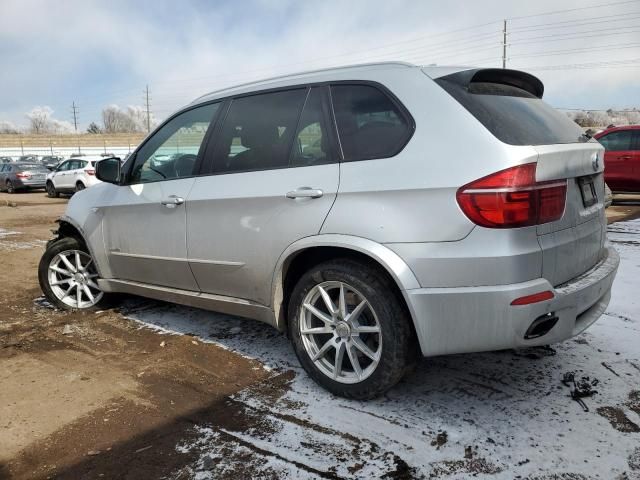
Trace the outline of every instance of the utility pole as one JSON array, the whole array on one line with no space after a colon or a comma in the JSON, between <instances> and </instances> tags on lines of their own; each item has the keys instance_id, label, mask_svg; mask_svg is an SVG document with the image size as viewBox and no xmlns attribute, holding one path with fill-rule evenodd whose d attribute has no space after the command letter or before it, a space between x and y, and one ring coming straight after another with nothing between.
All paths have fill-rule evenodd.
<instances>
[{"instance_id":1,"label":"utility pole","mask_svg":"<svg viewBox=\"0 0 640 480\"><path fill-rule=\"evenodd\" d=\"M77 133L77 123L78 109L75 104L75 100L73 103L72 101L72 111L74 125L76 135Z\"/></svg>"},{"instance_id":2,"label":"utility pole","mask_svg":"<svg viewBox=\"0 0 640 480\"><path fill-rule=\"evenodd\" d=\"M506 68L506 63L507 41L507 21L506 18L503 22L503 44L502 65L502 69Z\"/></svg>"},{"instance_id":3,"label":"utility pole","mask_svg":"<svg viewBox=\"0 0 640 480\"><path fill-rule=\"evenodd\" d=\"M81 151L80 138L78 135L78 108L75 104L75 100L72 103L72 110L73 118L75 133L77 137L78 143L78 152L80 155Z\"/></svg>"},{"instance_id":4,"label":"utility pole","mask_svg":"<svg viewBox=\"0 0 640 480\"><path fill-rule=\"evenodd\" d=\"M147 126L148 134L150 131L150 106L149 91L149 87L150 86L146 85L145 94L146 113L147 121Z\"/></svg>"}]
</instances>

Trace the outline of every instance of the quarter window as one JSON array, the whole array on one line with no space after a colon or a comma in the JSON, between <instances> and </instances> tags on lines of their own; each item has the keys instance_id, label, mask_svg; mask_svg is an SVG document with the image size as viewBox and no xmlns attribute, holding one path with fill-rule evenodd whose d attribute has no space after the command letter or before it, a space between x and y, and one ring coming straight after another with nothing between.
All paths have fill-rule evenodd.
<instances>
[{"instance_id":1,"label":"quarter window","mask_svg":"<svg viewBox=\"0 0 640 480\"><path fill-rule=\"evenodd\" d=\"M220 104L216 103L195 108L178 115L168 122L149 139L138 151L131 171L129 183L146 183L190 176L194 174L195 164L206 133Z\"/></svg>"},{"instance_id":2,"label":"quarter window","mask_svg":"<svg viewBox=\"0 0 640 480\"><path fill-rule=\"evenodd\" d=\"M396 104L384 93L378 88L368 85L350 85L333 85L331 88L334 110L344 157L346 161L360 160L389 157L397 154L407 141L412 133L407 120Z\"/></svg>"},{"instance_id":3,"label":"quarter window","mask_svg":"<svg viewBox=\"0 0 640 480\"><path fill-rule=\"evenodd\" d=\"M289 152L300 113L305 100L307 88L286 91L255 95L233 99L223 125L221 133L216 144L213 165L213 173L227 173L288 167Z\"/></svg>"},{"instance_id":4,"label":"quarter window","mask_svg":"<svg viewBox=\"0 0 640 480\"><path fill-rule=\"evenodd\" d=\"M633 133L631 130L625 130L621 131L611 132L597 140L605 147L605 150L610 151L625 151L633 149L632 145Z\"/></svg>"}]
</instances>

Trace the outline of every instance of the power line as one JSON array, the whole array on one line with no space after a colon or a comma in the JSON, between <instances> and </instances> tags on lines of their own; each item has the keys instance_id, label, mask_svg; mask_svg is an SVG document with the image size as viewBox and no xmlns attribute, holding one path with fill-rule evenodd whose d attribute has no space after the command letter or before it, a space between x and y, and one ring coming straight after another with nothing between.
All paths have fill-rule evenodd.
<instances>
[{"instance_id":1,"label":"power line","mask_svg":"<svg viewBox=\"0 0 640 480\"><path fill-rule=\"evenodd\" d=\"M566 13L576 11L583 11L603 7L607 7L625 4L634 3L639 3L638 0L627 0L617 2L593 5L585 5L581 7L569 9L552 11L522 16L517 16L508 18L508 20L519 20L527 18L531 18L543 16L553 15L562 13Z\"/></svg>"},{"instance_id":2,"label":"power line","mask_svg":"<svg viewBox=\"0 0 640 480\"><path fill-rule=\"evenodd\" d=\"M554 22L543 24L537 24L529 26L515 28L510 31L517 33L550 29L573 27L588 25L634 20L635 19L634 15L640 14L640 12L628 12L628 13L599 17L594 17L583 19L558 22ZM622 18L611 18L613 17L624 17ZM608 20L602 20L608 18Z\"/></svg>"}]
</instances>

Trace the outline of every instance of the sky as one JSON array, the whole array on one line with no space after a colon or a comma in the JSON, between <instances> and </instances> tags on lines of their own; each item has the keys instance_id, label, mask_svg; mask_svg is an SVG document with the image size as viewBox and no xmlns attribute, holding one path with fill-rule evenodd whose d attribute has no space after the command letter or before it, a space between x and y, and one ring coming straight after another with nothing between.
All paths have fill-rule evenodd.
<instances>
[{"instance_id":1,"label":"sky","mask_svg":"<svg viewBox=\"0 0 640 480\"><path fill-rule=\"evenodd\" d=\"M608 109L640 108L640 0L622 1L590 0L485 0L481 2L417 0L315 0L177 1L0 0L0 118L22 127L28 123L25 114L36 106L50 106L56 119L70 121L72 101L78 106L80 128L101 120L101 109L108 105L144 105L144 89L149 86L152 113L158 120L204 93L227 86L276 75L332 66L388 60L401 60L419 64L501 66L503 19L507 19L507 67L530 71L545 83L545 100L557 108Z\"/></svg>"}]
</instances>

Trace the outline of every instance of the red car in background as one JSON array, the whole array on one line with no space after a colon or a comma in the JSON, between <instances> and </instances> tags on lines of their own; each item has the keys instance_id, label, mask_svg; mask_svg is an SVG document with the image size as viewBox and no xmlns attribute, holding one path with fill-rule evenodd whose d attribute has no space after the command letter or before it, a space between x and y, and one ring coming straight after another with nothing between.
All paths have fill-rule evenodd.
<instances>
[{"instance_id":1,"label":"red car in background","mask_svg":"<svg viewBox=\"0 0 640 480\"><path fill-rule=\"evenodd\" d=\"M612 127L593 135L605 148L605 168L604 173L605 181L614 193L627 192L640 192L640 125L630 126Z\"/></svg>"}]
</instances>

